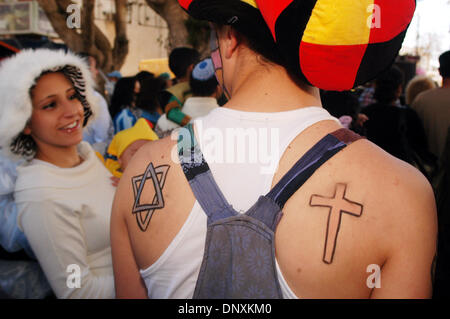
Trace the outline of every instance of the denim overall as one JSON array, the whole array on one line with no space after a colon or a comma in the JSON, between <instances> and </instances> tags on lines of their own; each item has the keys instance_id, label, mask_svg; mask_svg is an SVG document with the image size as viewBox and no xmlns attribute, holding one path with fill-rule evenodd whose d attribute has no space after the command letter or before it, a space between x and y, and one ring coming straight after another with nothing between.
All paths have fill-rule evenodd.
<instances>
[{"instance_id":1,"label":"denim overall","mask_svg":"<svg viewBox=\"0 0 450 319\"><path fill-rule=\"evenodd\" d=\"M320 167L328 160L349 144L362 137L346 129L340 129L325 136L304 155L265 196L261 196L255 204L244 214L239 213L227 202L215 181L195 138L191 123L184 128L180 129L180 135L178 141L178 152L183 171L198 202L207 215L207 230L205 250L201 267L193 298L204 299L274 299L283 298L278 279L275 258L274 235L278 224L282 216L282 209L287 201L313 174Z\"/></svg>"}]
</instances>

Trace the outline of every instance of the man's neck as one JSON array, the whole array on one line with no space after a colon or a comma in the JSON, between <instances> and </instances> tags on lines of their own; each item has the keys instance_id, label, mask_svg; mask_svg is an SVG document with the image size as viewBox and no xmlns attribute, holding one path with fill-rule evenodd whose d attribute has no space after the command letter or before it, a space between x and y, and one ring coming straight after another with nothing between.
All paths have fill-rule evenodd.
<instances>
[{"instance_id":1,"label":"man's neck","mask_svg":"<svg viewBox=\"0 0 450 319\"><path fill-rule=\"evenodd\" d=\"M237 78L232 81L232 88L227 88L231 93L231 100L223 107L239 110L253 112L277 112L288 111L304 107L313 106L321 106L321 102L318 88L312 87L295 83L281 66L273 66L255 65L254 67L246 68L246 71L237 73ZM239 69L244 70L244 68Z\"/></svg>"},{"instance_id":2,"label":"man's neck","mask_svg":"<svg viewBox=\"0 0 450 319\"><path fill-rule=\"evenodd\" d=\"M450 78L443 78L443 80L442 87L445 88L450 88Z\"/></svg>"},{"instance_id":3,"label":"man's neck","mask_svg":"<svg viewBox=\"0 0 450 319\"><path fill-rule=\"evenodd\" d=\"M187 82L189 81L189 75L184 76L186 77L177 78L177 84Z\"/></svg>"}]
</instances>

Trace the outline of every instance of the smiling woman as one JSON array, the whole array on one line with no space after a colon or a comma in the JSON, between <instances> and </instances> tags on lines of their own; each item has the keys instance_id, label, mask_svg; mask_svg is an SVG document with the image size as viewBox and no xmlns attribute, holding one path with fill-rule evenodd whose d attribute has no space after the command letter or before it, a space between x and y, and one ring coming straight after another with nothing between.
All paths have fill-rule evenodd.
<instances>
[{"instance_id":1,"label":"smiling woman","mask_svg":"<svg viewBox=\"0 0 450 319\"><path fill-rule=\"evenodd\" d=\"M114 289L109 234L110 211L115 190L110 181L111 175L98 159L90 145L82 141L84 128L96 114L97 104L93 94L92 79L86 64L81 58L70 53L40 49L23 51L0 64L0 79L9 79L0 82L0 96L4 99L0 109L0 147L2 152L12 160L19 158L26 159L25 163L17 168L17 178L14 194L18 213L17 224L27 238L57 298L114 298ZM69 269L78 269L72 274Z\"/></svg>"},{"instance_id":2,"label":"smiling woman","mask_svg":"<svg viewBox=\"0 0 450 319\"><path fill-rule=\"evenodd\" d=\"M30 120L23 132L26 135L30 135L36 144L37 149L35 158L49 162L61 167L70 167L80 162L78 159L77 146L82 141L83 108L81 103L73 86L63 73L58 72L56 73L49 73L42 76L32 91L33 112ZM65 163L60 161L69 160L71 159L75 161L72 163ZM68 156L60 156L62 151Z\"/></svg>"}]
</instances>

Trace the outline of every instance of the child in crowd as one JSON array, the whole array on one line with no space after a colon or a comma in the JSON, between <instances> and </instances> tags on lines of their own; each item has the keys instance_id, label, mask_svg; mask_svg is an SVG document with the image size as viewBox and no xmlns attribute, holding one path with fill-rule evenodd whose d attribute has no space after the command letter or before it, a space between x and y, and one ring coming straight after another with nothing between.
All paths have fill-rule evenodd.
<instances>
[{"instance_id":1,"label":"child in crowd","mask_svg":"<svg viewBox=\"0 0 450 319\"><path fill-rule=\"evenodd\" d=\"M122 175L132 157L142 145L149 141L157 140L158 138L155 132L151 129L150 125L146 119L140 118L133 127L123 130L116 134L108 148L105 161L104 161L105 165L116 178L120 178Z\"/></svg>"},{"instance_id":2,"label":"child in crowd","mask_svg":"<svg viewBox=\"0 0 450 319\"><path fill-rule=\"evenodd\" d=\"M185 101L191 94L189 83L190 75L195 65L200 60L200 55L198 51L194 49L185 47L180 47L173 49L169 56L169 67L176 77L174 85L161 92L159 97L160 103L169 120L179 125L184 126L190 121L190 117L183 113L181 109Z\"/></svg>"},{"instance_id":3,"label":"child in crowd","mask_svg":"<svg viewBox=\"0 0 450 319\"><path fill-rule=\"evenodd\" d=\"M211 59L207 58L198 63L194 68L191 74L189 82L191 88L192 96L186 99L182 109L182 112L191 118L191 120L207 115L211 111L219 106L217 100L221 94L221 90L216 78L213 64ZM166 114L163 114L158 121L155 130L156 133L161 137L168 135L174 129L181 126L172 121L168 120Z\"/></svg>"}]
</instances>

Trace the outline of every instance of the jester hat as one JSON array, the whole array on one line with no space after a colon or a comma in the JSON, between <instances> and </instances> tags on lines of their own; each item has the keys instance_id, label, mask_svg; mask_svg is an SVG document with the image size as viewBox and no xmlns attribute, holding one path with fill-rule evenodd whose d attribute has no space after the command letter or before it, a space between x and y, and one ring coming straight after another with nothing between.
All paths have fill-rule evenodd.
<instances>
[{"instance_id":1,"label":"jester hat","mask_svg":"<svg viewBox=\"0 0 450 319\"><path fill-rule=\"evenodd\" d=\"M284 58L286 67L294 74L312 85L325 90L341 91L350 89L371 80L393 63L400 49L415 10L416 4L415 0L178 0L179 4L194 18L225 25L231 25L243 34L269 46L268 34L276 44L278 50Z\"/></svg>"}]
</instances>

